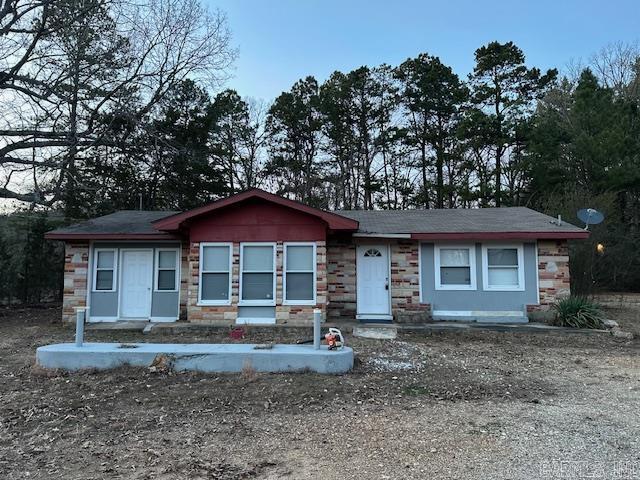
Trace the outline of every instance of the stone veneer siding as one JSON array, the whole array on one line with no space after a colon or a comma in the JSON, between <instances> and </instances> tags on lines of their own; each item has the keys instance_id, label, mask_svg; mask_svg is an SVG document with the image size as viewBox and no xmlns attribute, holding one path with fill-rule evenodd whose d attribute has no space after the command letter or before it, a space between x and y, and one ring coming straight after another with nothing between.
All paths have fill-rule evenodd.
<instances>
[{"instance_id":1,"label":"stone veneer siding","mask_svg":"<svg viewBox=\"0 0 640 480\"><path fill-rule=\"evenodd\" d=\"M419 241L399 241L391 244L391 292L392 312L394 321L401 323L418 323L431 320L431 313L430 304L420 304Z\"/></svg>"},{"instance_id":2,"label":"stone veneer siding","mask_svg":"<svg viewBox=\"0 0 640 480\"><path fill-rule=\"evenodd\" d=\"M539 305L527 305L528 312L533 313L532 317L536 317L535 312L549 312L554 303L570 295L570 282L568 242L565 240L539 240L537 244L538 255L539 295L540 300Z\"/></svg>"},{"instance_id":3,"label":"stone veneer siding","mask_svg":"<svg viewBox=\"0 0 640 480\"><path fill-rule=\"evenodd\" d=\"M430 305L420 303L419 252L419 241L395 241L390 243L391 265L391 305L394 321L410 323L428 321L431 317ZM354 320L357 313L356 252L356 246L351 239L330 239L328 244L327 259L327 273L329 298L328 317L330 321L349 320Z\"/></svg>"},{"instance_id":4,"label":"stone veneer siding","mask_svg":"<svg viewBox=\"0 0 640 480\"><path fill-rule=\"evenodd\" d=\"M190 244L188 259L187 316L188 321L224 325L234 324L238 315L240 260L240 243L233 243L231 305L209 306L198 306L200 242L194 242ZM283 305L283 276L284 242L276 242L276 323L294 325L312 325L313 310L317 308L321 309L323 317L326 317L327 289L327 268L326 243L319 240L316 244L316 305Z\"/></svg>"},{"instance_id":5,"label":"stone veneer siding","mask_svg":"<svg viewBox=\"0 0 640 480\"><path fill-rule=\"evenodd\" d=\"M86 303L88 283L89 242L65 242L65 249L64 280L63 302L62 315L64 322L75 322L75 307L86 307Z\"/></svg>"},{"instance_id":6,"label":"stone veneer siding","mask_svg":"<svg viewBox=\"0 0 640 480\"><path fill-rule=\"evenodd\" d=\"M356 301L356 248L351 239L342 239L332 238L328 240L327 249L327 270L328 292L328 318L331 321L348 320L354 320L356 315L357 306Z\"/></svg>"}]
</instances>

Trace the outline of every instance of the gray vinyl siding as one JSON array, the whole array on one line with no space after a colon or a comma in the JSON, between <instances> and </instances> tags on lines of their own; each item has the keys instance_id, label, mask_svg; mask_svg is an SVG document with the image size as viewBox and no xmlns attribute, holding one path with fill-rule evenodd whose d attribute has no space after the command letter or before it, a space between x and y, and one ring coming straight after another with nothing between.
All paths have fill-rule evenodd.
<instances>
[{"instance_id":1,"label":"gray vinyl siding","mask_svg":"<svg viewBox=\"0 0 640 480\"><path fill-rule=\"evenodd\" d=\"M89 315L92 317L117 317L118 311L118 292L90 292L91 298L90 297ZM91 274L91 282L93 279L93 274Z\"/></svg>"},{"instance_id":2,"label":"gray vinyl siding","mask_svg":"<svg viewBox=\"0 0 640 480\"><path fill-rule=\"evenodd\" d=\"M435 290L434 243L422 243L421 248L421 276L422 302L431 304L433 310L474 311L522 311L527 304L537 304L538 300L536 247L535 243L523 243L525 291L485 291L482 276L482 243L475 243L476 257L476 290Z\"/></svg>"},{"instance_id":3,"label":"gray vinyl siding","mask_svg":"<svg viewBox=\"0 0 640 480\"><path fill-rule=\"evenodd\" d=\"M156 258L155 249L162 248L180 248L180 243L172 242L94 242L91 249L91 270L88 276L90 297L89 312L90 317L113 318L118 317L118 305L119 297L121 265L118 265L115 281L115 291L105 292L93 291L94 272L95 266L95 249L105 248L109 249L136 248L153 249L153 268L155 280L155 264ZM157 317L178 318L179 314L180 276L178 277L178 292L168 292L156 291L152 286L152 294L151 317ZM177 262L180 269L180 255ZM120 261L119 253L116 260Z\"/></svg>"},{"instance_id":4,"label":"gray vinyl siding","mask_svg":"<svg viewBox=\"0 0 640 480\"><path fill-rule=\"evenodd\" d=\"M168 317L177 318L179 315L179 292L158 292L154 291L152 295L152 300L151 317Z\"/></svg>"}]
</instances>

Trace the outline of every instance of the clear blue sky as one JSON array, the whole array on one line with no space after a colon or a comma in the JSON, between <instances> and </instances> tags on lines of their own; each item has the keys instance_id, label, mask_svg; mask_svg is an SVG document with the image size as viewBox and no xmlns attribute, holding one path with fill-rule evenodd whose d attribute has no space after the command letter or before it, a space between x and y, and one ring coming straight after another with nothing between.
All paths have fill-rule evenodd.
<instances>
[{"instance_id":1,"label":"clear blue sky","mask_svg":"<svg viewBox=\"0 0 640 480\"><path fill-rule=\"evenodd\" d=\"M321 82L334 70L348 71L362 65L396 64L423 51L438 56L460 75L465 75L473 69L473 51L491 40L513 41L524 51L529 65L544 68L556 67L562 70L573 59L586 59L607 44L616 41L636 41L640 39L640 0L385 0L205 0L212 7L217 7L227 13L235 44L241 52L232 78L226 86L237 90L242 95L271 100L300 78L312 74Z\"/></svg>"}]
</instances>

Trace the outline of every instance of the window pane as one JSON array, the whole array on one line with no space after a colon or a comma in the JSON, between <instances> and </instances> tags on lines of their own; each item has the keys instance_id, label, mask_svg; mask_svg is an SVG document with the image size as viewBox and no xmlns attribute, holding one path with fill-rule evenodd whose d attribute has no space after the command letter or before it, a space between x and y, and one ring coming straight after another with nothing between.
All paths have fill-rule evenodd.
<instances>
[{"instance_id":1,"label":"window pane","mask_svg":"<svg viewBox=\"0 0 640 480\"><path fill-rule=\"evenodd\" d=\"M243 246L243 271L273 271L273 246Z\"/></svg>"},{"instance_id":2,"label":"window pane","mask_svg":"<svg viewBox=\"0 0 640 480\"><path fill-rule=\"evenodd\" d=\"M287 264L286 266L287 270L304 270L311 271L314 269L313 246L287 246L286 260Z\"/></svg>"},{"instance_id":3,"label":"window pane","mask_svg":"<svg viewBox=\"0 0 640 480\"><path fill-rule=\"evenodd\" d=\"M469 266L469 249L466 248L462 249L440 249L440 262L441 266L453 267L462 266Z\"/></svg>"},{"instance_id":4,"label":"window pane","mask_svg":"<svg viewBox=\"0 0 640 480\"><path fill-rule=\"evenodd\" d=\"M113 270L98 270L96 273L96 290L112 290L113 284Z\"/></svg>"},{"instance_id":5,"label":"window pane","mask_svg":"<svg viewBox=\"0 0 640 480\"><path fill-rule=\"evenodd\" d=\"M518 258L517 249L513 248L509 248L497 249L492 248L487 250L488 254L488 265L491 266L500 266L498 265L514 266L518 265Z\"/></svg>"},{"instance_id":6,"label":"window pane","mask_svg":"<svg viewBox=\"0 0 640 480\"><path fill-rule=\"evenodd\" d=\"M230 250L229 246L205 246L203 249L203 254L202 267L203 271L214 271L229 272L229 258Z\"/></svg>"},{"instance_id":7,"label":"window pane","mask_svg":"<svg viewBox=\"0 0 640 480\"><path fill-rule=\"evenodd\" d=\"M98 251L97 254L97 268L114 268L114 251Z\"/></svg>"},{"instance_id":8,"label":"window pane","mask_svg":"<svg viewBox=\"0 0 640 480\"><path fill-rule=\"evenodd\" d=\"M313 273L288 273L286 276L286 300L313 300Z\"/></svg>"},{"instance_id":9,"label":"window pane","mask_svg":"<svg viewBox=\"0 0 640 480\"><path fill-rule=\"evenodd\" d=\"M175 290L175 270L158 270L158 290Z\"/></svg>"},{"instance_id":10,"label":"window pane","mask_svg":"<svg viewBox=\"0 0 640 480\"><path fill-rule=\"evenodd\" d=\"M244 273L242 279L242 300L273 300L273 273Z\"/></svg>"},{"instance_id":11,"label":"window pane","mask_svg":"<svg viewBox=\"0 0 640 480\"><path fill-rule=\"evenodd\" d=\"M229 273L202 273L201 298L203 300L229 300Z\"/></svg>"},{"instance_id":12,"label":"window pane","mask_svg":"<svg viewBox=\"0 0 640 480\"><path fill-rule=\"evenodd\" d=\"M471 285L470 268L468 267L441 267L440 271L441 273L441 285Z\"/></svg>"},{"instance_id":13,"label":"window pane","mask_svg":"<svg viewBox=\"0 0 640 480\"><path fill-rule=\"evenodd\" d=\"M490 286L518 286L518 267L514 268L489 268L488 273L488 282Z\"/></svg>"},{"instance_id":14,"label":"window pane","mask_svg":"<svg viewBox=\"0 0 640 480\"><path fill-rule=\"evenodd\" d=\"M159 259L158 263L160 268L176 269L176 252L172 251L159 251Z\"/></svg>"}]
</instances>

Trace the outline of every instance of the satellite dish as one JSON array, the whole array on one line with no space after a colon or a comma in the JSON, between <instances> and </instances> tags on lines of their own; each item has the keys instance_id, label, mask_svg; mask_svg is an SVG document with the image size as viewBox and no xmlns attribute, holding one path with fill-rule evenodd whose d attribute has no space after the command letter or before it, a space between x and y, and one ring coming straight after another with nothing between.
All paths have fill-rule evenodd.
<instances>
[{"instance_id":1,"label":"satellite dish","mask_svg":"<svg viewBox=\"0 0 640 480\"><path fill-rule=\"evenodd\" d=\"M585 230L588 230L589 225L595 225L601 223L604 219L604 215L600 212L596 210L591 208L582 209L577 212L577 216L585 225Z\"/></svg>"}]
</instances>

